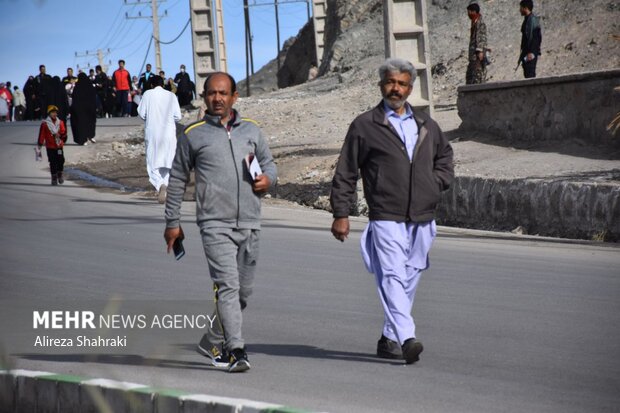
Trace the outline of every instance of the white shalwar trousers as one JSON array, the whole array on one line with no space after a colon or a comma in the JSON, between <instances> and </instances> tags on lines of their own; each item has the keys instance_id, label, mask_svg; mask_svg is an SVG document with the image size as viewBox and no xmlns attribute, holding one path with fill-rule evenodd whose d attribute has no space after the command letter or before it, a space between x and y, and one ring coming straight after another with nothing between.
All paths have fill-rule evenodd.
<instances>
[{"instance_id":1,"label":"white shalwar trousers","mask_svg":"<svg viewBox=\"0 0 620 413\"><path fill-rule=\"evenodd\" d=\"M156 191L160 190L161 185L165 185L168 186L170 172L170 168L161 167L163 168L152 168L154 169L147 168L150 183L155 187Z\"/></svg>"},{"instance_id":2,"label":"white shalwar trousers","mask_svg":"<svg viewBox=\"0 0 620 413\"><path fill-rule=\"evenodd\" d=\"M393 221L370 221L362 234L361 243L361 251L364 262L369 272L375 275L378 293L384 312L383 335L389 339L398 342L402 345L407 339L416 337L416 328L414 320L411 314L414 302L415 294L420 278L421 272L429 267L428 253L436 234L435 220L422 223L400 223Z\"/></svg>"}]
</instances>

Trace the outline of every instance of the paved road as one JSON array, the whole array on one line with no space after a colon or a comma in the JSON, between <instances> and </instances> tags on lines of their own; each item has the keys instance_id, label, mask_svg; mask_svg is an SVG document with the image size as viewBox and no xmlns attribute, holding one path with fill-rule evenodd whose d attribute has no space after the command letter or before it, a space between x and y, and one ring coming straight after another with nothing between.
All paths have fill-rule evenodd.
<instances>
[{"instance_id":1,"label":"paved road","mask_svg":"<svg viewBox=\"0 0 620 413\"><path fill-rule=\"evenodd\" d=\"M0 125L0 298L1 344L10 355L14 367L124 380L156 386L286 404L297 407L338 412L508 412L521 411L552 412L617 411L620 399L620 259L618 246L505 237L443 228L431 254L431 268L422 279L414 312L425 347L421 362L411 367L373 357L382 319L371 276L365 272L357 251L363 220L356 221L351 239L343 244L334 241L327 229L331 219L326 213L279 206L266 207L257 286L243 322L253 369L246 374L232 375L206 367L192 349L200 331L188 328L176 330L146 329L118 330L129 337L127 349L35 348L32 337L42 334L67 338L74 331L32 329L32 311L85 309L100 313L115 298L112 314L210 313L210 284L190 202L183 205L187 255L178 263L164 253L162 207L148 199L66 183L63 187L50 187L45 163L35 164L31 145L37 125Z\"/></svg>"}]
</instances>

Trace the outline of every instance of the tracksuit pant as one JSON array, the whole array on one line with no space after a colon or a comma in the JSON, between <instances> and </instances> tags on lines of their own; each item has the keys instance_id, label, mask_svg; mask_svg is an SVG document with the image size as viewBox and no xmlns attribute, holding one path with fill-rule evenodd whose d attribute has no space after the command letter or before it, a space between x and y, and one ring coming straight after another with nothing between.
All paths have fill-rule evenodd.
<instances>
[{"instance_id":1,"label":"tracksuit pant","mask_svg":"<svg viewBox=\"0 0 620 413\"><path fill-rule=\"evenodd\" d=\"M214 287L216 304L215 311L216 320L212 323L212 327L207 330L206 335L211 344L221 346L228 351L244 347L244 341L242 337L242 311L247 305L247 301L252 292L258 253L259 230L224 228L208 228L201 230L203 245Z\"/></svg>"}]
</instances>

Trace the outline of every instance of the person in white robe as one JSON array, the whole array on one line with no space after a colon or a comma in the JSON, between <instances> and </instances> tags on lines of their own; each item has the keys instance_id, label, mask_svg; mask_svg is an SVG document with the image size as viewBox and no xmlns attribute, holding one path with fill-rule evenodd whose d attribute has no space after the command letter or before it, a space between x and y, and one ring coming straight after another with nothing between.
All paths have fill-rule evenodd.
<instances>
[{"instance_id":1,"label":"person in white robe","mask_svg":"<svg viewBox=\"0 0 620 413\"><path fill-rule=\"evenodd\" d=\"M154 88L144 93L138 107L138 115L145 120L145 131L146 163L149 180L158 192L158 201L164 204L169 176L175 154L177 140L175 122L179 122L182 117L179 104L176 95L162 88L164 80L155 75L152 81Z\"/></svg>"}]
</instances>

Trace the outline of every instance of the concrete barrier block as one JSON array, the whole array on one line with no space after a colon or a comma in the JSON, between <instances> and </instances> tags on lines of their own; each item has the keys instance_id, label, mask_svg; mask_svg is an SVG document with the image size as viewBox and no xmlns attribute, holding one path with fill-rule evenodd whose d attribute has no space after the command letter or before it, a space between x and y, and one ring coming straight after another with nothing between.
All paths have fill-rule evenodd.
<instances>
[{"instance_id":1,"label":"concrete barrier block","mask_svg":"<svg viewBox=\"0 0 620 413\"><path fill-rule=\"evenodd\" d=\"M16 382L15 413L29 413L36 412L37 384L37 376L50 375L52 373L38 371L16 370L12 370L11 374L15 376Z\"/></svg>"},{"instance_id":2,"label":"concrete barrier block","mask_svg":"<svg viewBox=\"0 0 620 413\"><path fill-rule=\"evenodd\" d=\"M17 384L16 401L16 406L15 413L31 413L36 411L36 378L27 376L17 376L16 379Z\"/></svg>"},{"instance_id":3,"label":"concrete barrier block","mask_svg":"<svg viewBox=\"0 0 620 413\"><path fill-rule=\"evenodd\" d=\"M248 400L199 394L182 396L181 399L183 402L183 413L258 413L265 410L281 408L283 406L273 404Z\"/></svg>"},{"instance_id":4,"label":"concrete barrier block","mask_svg":"<svg viewBox=\"0 0 620 413\"><path fill-rule=\"evenodd\" d=\"M154 397L155 413L183 413L183 404L180 398L188 393L186 392L166 389L158 390L153 388Z\"/></svg>"},{"instance_id":5,"label":"concrete barrier block","mask_svg":"<svg viewBox=\"0 0 620 413\"><path fill-rule=\"evenodd\" d=\"M89 394L90 398L88 407L90 407L90 401L94 402L95 406L102 412L107 411L115 413L130 412L129 391L134 389L145 388L145 385L127 382L123 382L105 379L93 379L81 382L83 387Z\"/></svg>"},{"instance_id":6,"label":"concrete barrier block","mask_svg":"<svg viewBox=\"0 0 620 413\"><path fill-rule=\"evenodd\" d=\"M110 413L112 412L106 402L103 393L103 389L98 386L92 385L86 385L82 384L80 387L80 412L87 413Z\"/></svg>"},{"instance_id":7,"label":"concrete barrier block","mask_svg":"<svg viewBox=\"0 0 620 413\"><path fill-rule=\"evenodd\" d=\"M4 370L0 372L0 413L13 413L15 408L15 399L14 399L16 387L15 378L9 371Z\"/></svg>"},{"instance_id":8,"label":"concrete barrier block","mask_svg":"<svg viewBox=\"0 0 620 413\"><path fill-rule=\"evenodd\" d=\"M149 391L143 391L143 389L134 389L127 393L128 400L129 404L129 411L132 413L155 413L155 395ZM145 388L147 390L150 388Z\"/></svg>"},{"instance_id":9,"label":"concrete barrier block","mask_svg":"<svg viewBox=\"0 0 620 413\"><path fill-rule=\"evenodd\" d=\"M192 398L188 399L183 398L183 413L213 413L214 411L211 404L203 400L197 400Z\"/></svg>"},{"instance_id":10,"label":"concrete barrier block","mask_svg":"<svg viewBox=\"0 0 620 413\"><path fill-rule=\"evenodd\" d=\"M223 398L217 398L213 396L203 395L191 395L182 398L184 408L183 413L238 413L241 411L237 407L237 401Z\"/></svg>"},{"instance_id":11,"label":"concrete barrier block","mask_svg":"<svg viewBox=\"0 0 620 413\"><path fill-rule=\"evenodd\" d=\"M58 413L58 401L57 382L53 380L47 380L40 378L36 378L36 399L37 413Z\"/></svg>"},{"instance_id":12,"label":"concrete barrier block","mask_svg":"<svg viewBox=\"0 0 620 413\"><path fill-rule=\"evenodd\" d=\"M64 413L80 413L80 383L85 379L81 377L69 375L55 375L42 376L38 377L41 385L46 386L45 382L54 383L56 394L57 409L56 411ZM39 393L38 400L41 400L41 396Z\"/></svg>"},{"instance_id":13,"label":"concrete barrier block","mask_svg":"<svg viewBox=\"0 0 620 413\"><path fill-rule=\"evenodd\" d=\"M58 395L58 400L59 412L68 413L81 413L80 399L82 398L81 392L82 390L79 382L70 382L62 381L57 383Z\"/></svg>"}]
</instances>

